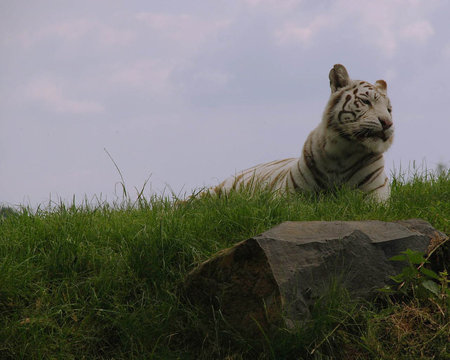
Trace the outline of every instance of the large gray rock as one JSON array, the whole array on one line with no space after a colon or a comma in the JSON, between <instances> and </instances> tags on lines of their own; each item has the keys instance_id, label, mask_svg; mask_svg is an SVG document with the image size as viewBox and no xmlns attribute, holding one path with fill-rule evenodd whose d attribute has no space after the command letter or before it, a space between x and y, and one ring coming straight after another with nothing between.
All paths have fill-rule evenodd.
<instances>
[{"instance_id":1,"label":"large gray rock","mask_svg":"<svg viewBox=\"0 0 450 360\"><path fill-rule=\"evenodd\" d=\"M221 251L211 259L203 263L188 275L184 284L184 293L191 302L209 309L213 306L216 310L220 310L227 322L240 331L253 333L259 325L265 328L271 325L291 325L307 318L312 305L327 289L331 281L339 279L354 297L369 297L379 288L383 287L389 280L389 276L399 273L405 264L387 260L391 257L407 249L425 252L432 239L444 240L446 235L436 230L428 223L422 220L408 220L395 222L370 221L328 222L317 221L309 222L285 222L259 235L239 243L231 248Z\"/></svg>"}]
</instances>

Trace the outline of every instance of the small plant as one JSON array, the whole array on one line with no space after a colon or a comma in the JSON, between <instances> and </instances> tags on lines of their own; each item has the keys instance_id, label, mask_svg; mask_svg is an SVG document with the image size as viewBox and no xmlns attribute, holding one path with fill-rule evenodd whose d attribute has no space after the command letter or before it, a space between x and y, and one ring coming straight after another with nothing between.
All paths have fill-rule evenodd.
<instances>
[{"instance_id":1,"label":"small plant","mask_svg":"<svg viewBox=\"0 0 450 360\"><path fill-rule=\"evenodd\" d=\"M442 271L438 274L434 271L425 267L429 260L420 252L407 249L389 260L396 261L406 262L407 266L403 268L402 272L397 275L389 277L398 285L390 285L380 290L389 293L399 293L405 295L409 295L409 291L412 291L412 296L420 300L424 300L428 299L442 307L444 312L450 307L450 294L448 274L447 270Z\"/></svg>"}]
</instances>

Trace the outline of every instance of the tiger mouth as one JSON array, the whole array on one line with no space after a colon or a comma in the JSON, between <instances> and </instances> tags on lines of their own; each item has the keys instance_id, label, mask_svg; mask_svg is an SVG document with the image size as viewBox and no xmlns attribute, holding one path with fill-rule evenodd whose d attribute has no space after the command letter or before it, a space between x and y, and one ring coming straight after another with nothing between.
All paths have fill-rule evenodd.
<instances>
[{"instance_id":1,"label":"tiger mouth","mask_svg":"<svg viewBox=\"0 0 450 360\"><path fill-rule=\"evenodd\" d=\"M375 137L377 137L384 141L387 141L390 136L387 135L385 131L380 131L376 133L372 136Z\"/></svg>"},{"instance_id":2,"label":"tiger mouth","mask_svg":"<svg viewBox=\"0 0 450 360\"><path fill-rule=\"evenodd\" d=\"M391 135L386 134L386 132L382 130L380 131L372 131L366 130L366 131L356 134L356 138L359 140L361 140L371 138L379 138L383 141L385 142L386 141L390 138Z\"/></svg>"}]
</instances>

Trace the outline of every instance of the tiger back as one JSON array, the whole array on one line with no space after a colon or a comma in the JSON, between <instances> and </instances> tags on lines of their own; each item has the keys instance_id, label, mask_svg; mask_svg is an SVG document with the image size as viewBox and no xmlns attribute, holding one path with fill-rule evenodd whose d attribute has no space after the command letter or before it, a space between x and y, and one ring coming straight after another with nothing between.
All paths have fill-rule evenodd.
<instances>
[{"instance_id":1,"label":"tiger back","mask_svg":"<svg viewBox=\"0 0 450 360\"><path fill-rule=\"evenodd\" d=\"M344 65L335 64L329 74L331 95L324 111L321 122L307 137L300 157L274 161L255 166L228 178L217 186L209 189L209 193L220 194L245 187L266 186L276 191L287 192L303 191L308 192L328 191L344 185L372 194L379 201L388 200L390 193L389 182L384 170L384 161L383 154L392 144L394 131L391 104L387 94L387 83L383 80L379 80L373 85L365 81L351 80Z\"/></svg>"}]
</instances>

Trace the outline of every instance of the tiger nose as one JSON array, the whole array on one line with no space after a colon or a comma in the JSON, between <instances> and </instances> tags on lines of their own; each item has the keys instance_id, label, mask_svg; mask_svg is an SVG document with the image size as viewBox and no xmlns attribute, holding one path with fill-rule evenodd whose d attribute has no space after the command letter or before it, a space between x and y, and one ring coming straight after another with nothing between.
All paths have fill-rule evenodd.
<instances>
[{"instance_id":1,"label":"tiger nose","mask_svg":"<svg viewBox=\"0 0 450 360\"><path fill-rule=\"evenodd\" d=\"M393 124L391 120L383 118L378 118L380 123L382 126L383 130L386 130L390 128Z\"/></svg>"}]
</instances>

